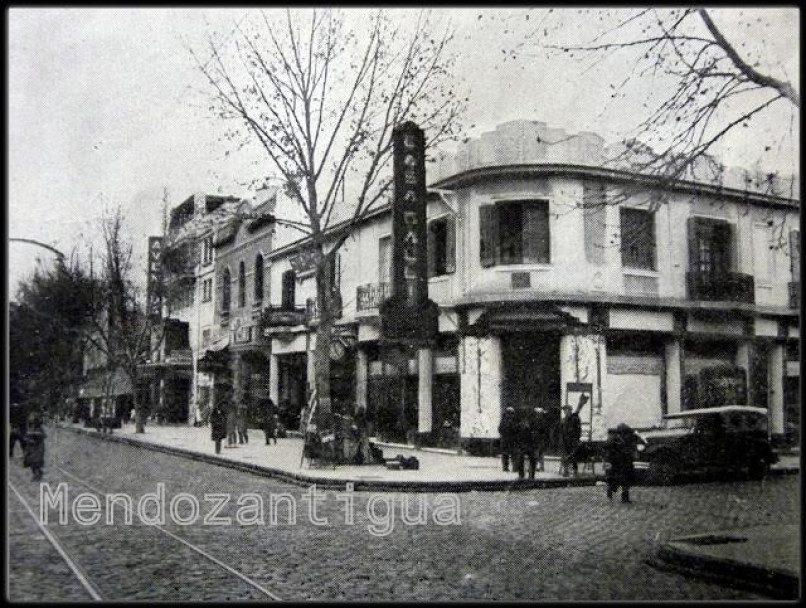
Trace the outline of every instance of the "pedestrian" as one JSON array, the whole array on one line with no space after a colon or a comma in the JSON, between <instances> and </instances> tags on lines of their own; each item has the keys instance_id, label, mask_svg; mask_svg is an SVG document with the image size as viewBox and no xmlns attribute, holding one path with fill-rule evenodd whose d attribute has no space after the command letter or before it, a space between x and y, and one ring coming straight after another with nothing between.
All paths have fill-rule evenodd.
<instances>
[{"instance_id":1,"label":"pedestrian","mask_svg":"<svg viewBox=\"0 0 806 608\"><path fill-rule=\"evenodd\" d=\"M133 424L137 423L136 422L136 412L135 408L131 408L131 409L129 413L129 422Z\"/></svg>"},{"instance_id":2,"label":"pedestrian","mask_svg":"<svg viewBox=\"0 0 806 608\"><path fill-rule=\"evenodd\" d=\"M520 479L525 479L525 461L529 459L529 467L530 479L534 479L535 474L536 456L533 446L530 420L529 413L521 411L516 417L516 429L514 453L515 468Z\"/></svg>"},{"instance_id":3,"label":"pedestrian","mask_svg":"<svg viewBox=\"0 0 806 608\"><path fill-rule=\"evenodd\" d=\"M504 411L498 429L500 437L500 441L503 471L508 472L510 461L513 457L514 453L517 425L514 407L508 406Z\"/></svg>"},{"instance_id":4,"label":"pedestrian","mask_svg":"<svg viewBox=\"0 0 806 608\"><path fill-rule=\"evenodd\" d=\"M546 410L540 407L533 408L530 422L533 448L536 456L536 470L540 472L545 472L544 456L549 437L549 422Z\"/></svg>"},{"instance_id":5,"label":"pedestrian","mask_svg":"<svg viewBox=\"0 0 806 608\"><path fill-rule=\"evenodd\" d=\"M22 404L16 403L12 403L10 409L10 458L13 458L15 445L18 441L24 454L25 444L25 437L27 430L27 421L26 408Z\"/></svg>"},{"instance_id":6,"label":"pedestrian","mask_svg":"<svg viewBox=\"0 0 806 608\"><path fill-rule=\"evenodd\" d=\"M612 499L614 493L621 487L621 502L626 503L631 502L629 491L634 479L634 460L637 449L639 443L646 443L631 427L624 423L620 423L615 430L608 431L608 438L606 446L606 491L608 499Z\"/></svg>"},{"instance_id":7,"label":"pedestrian","mask_svg":"<svg viewBox=\"0 0 806 608\"><path fill-rule=\"evenodd\" d=\"M270 443L273 439L274 444L277 445L277 425L279 418L276 407L272 399L269 396L262 404L261 411L263 418L263 427L266 445L270 445Z\"/></svg>"},{"instance_id":8,"label":"pedestrian","mask_svg":"<svg viewBox=\"0 0 806 608\"><path fill-rule=\"evenodd\" d=\"M577 454L579 449L581 438L581 421L579 415L580 410L588 402L588 396L585 394L581 394L576 410L573 410L569 404L562 407L565 416L560 425L560 436L562 448L562 456L561 473L563 477L568 477L572 471L574 476L578 474Z\"/></svg>"},{"instance_id":9,"label":"pedestrian","mask_svg":"<svg viewBox=\"0 0 806 608\"><path fill-rule=\"evenodd\" d=\"M227 435L227 413L222 402L218 401L214 406L210 414L211 436L212 439L215 443L215 453L220 454L222 441Z\"/></svg>"},{"instance_id":10,"label":"pedestrian","mask_svg":"<svg viewBox=\"0 0 806 608\"><path fill-rule=\"evenodd\" d=\"M33 475L32 481L40 481L42 478L42 470L44 466L45 444L46 435L42 427L42 421L39 414L34 414L31 419L28 431L25 436L24 451L24 466L31 468Z\"/></svg>"},{"instance_id":11,"label":"pedestrian","mask_svg":"<svg viewBox=\"0 0 806 608\"><path fill-rule=\"evenodd\" d=\"M238 436L238 444L248 444L248 439L247 418L248 408L246 403L240 402L236 409L236 428Z\"/></svg>"}]
</instances>

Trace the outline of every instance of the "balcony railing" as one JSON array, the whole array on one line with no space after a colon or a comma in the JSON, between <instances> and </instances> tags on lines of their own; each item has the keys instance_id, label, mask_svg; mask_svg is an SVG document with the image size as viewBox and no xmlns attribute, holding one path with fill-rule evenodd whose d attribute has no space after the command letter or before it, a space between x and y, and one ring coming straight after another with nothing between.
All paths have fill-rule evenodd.
<instances>
[{"instance_id":1,"label":"balcony railing","mask_svg":"<svg viewBox=\"0 0 806 608\"><path fill-rule=\"evenodd\" d=\"M800 298L800 281L794 282L788 282L789 307L797 309L799 308Z\"/></svg>"},{"instance_id":2,"label":"balcony railing","mask_svg":"<svg viewBox=\"0 0 806 608\"><path fill-rule=\"evenodd\" d=\"M750 275L732 272L720 273L696 271L686 273L688 298L694 300L719 301L729 301L749 303L754 303L755 299L754 286L754 278Z\"/></svg>"},{"instance_id":3,"label":"balcony railing","mask_svg":"<svg viewBox=\"0 0 806 608\"><path fill-rule=\"evenodd\" d=\"M319 317L319 312L317 300L315 297L306 299L306 314L309 323L318 321ZM333 307L333 318L340 319L343 313L342 306L342 299L340 293L334 294Z\"/></svg>"},{"instance_id":4,"label":"balcony railing","mask_svg":"<svg viewBox=\"0 0 806 608\"><path fill-rule=\"evenodd\" d=\"M192 351L189 349L173 349L166 355L165 360L166 363L189 365L192 363Z\"/></svg>"},{"instance_id":5,"label":"balcony railing","mask_svg":"<svg viewBox=\"0 0 806 608\"><path fill-rule=\"evenodd\" d=\"M389 297L389 283L379 283L377 284L369 284L357 287L356 298L356 310L359 312L378 309L381 303Z\"/></svg>"}]
</instances>

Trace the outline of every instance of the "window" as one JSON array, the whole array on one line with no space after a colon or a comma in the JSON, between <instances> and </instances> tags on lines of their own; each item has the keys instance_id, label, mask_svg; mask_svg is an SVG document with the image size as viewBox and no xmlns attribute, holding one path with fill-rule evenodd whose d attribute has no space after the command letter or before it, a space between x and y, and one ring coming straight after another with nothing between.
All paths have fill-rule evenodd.
<instances>
[{"instance_id":1,"label":"window","mask_svg":"<svg viewBox=\"0 0 806 608\"><path fill-rule=\"evenodd\" d=\"M480 209L480 248L481 266L486 267L503 264L511 264L550 263L549 205L547 201L506 201L493 205L482 205Z\"/></svg>"},{"instance_id":2,"label":"window","mask_svg":"<svg viewBox=\"0 0 806 608\"><path fill-rule=\"evenodd\" d=\"M391 236L386 236L379 239L379 274L378 279L380 284L387 284L390 282L391 270L391 254L392 250L391 245Z\"/></svg>"},{"instance_id":3,"label":"window","mask_svg":"<svg viewBox=\"0 0 806 608\"><path fill-rule=\"evenodd\" d=\"M341 276L341 255L337 253L331 257L329 262L330 266L331 286L333 293L339 293Z\"/></svg>"},{"instance_id":4,"label":"window","mask_svg":"<svg viewBox=\"0 0 806 608\"><path fill-rule=\"evenodd\" d=\"M621 226L621 253L623 266L633 268L649 270L655 270L656 266L655 257L655 237L654 216L652 212L640 209L622 208L620 212Z\"/></svg>"},{"instance_id":5,"label":"window","mask_svg":"<svg viewBox=\"0 0 806 608\"><path fill-rule=\"evenodd\" d=\"M210 343L211 331L210 329L206 329L202 331L202 347L207 347Z\"/></svg>"},{"instance_id":6,"label":"window","mask_svg":"<svg viewBox=\"0 0 806 608\"><path fill-rule=\"evenodd\" d=\"M229 268L226 268L223 273L222 278L222 300L221 309L223 314L229 314L231 302L231 274Z\"/></svg>"},{"instance_id":7,"label":"window","mask_svg":"<svg viewBox=\"0 0 806 608\"><path fill-rule=\"evenodd\" d=\"M790 231L790 265L792 276L792 281L800 281L800 235L799 230Z\"/></svg>"},{"instance_id":8,"label":"window","mask_svg":"<svg viewBox=\"0 0 806 608\"><path fill-rule=\"evenodd\" d=\"M264 261L262 255L258 254L255 259L254 284L254 302L258 303L262 302L264 294Z\"/></svg>"},{"instance_id":9,"label":"window","mask_svg":"<svg viewBox=\"0 0 806 608\"><path fill-rule=\"evenodd\" d=\"M239 264L238 289L238 297L239 307L244 307L246 302L246 284L245 269L245 265L242 260Z\"/></svg>"},{"instance_id":10,"label":"window","mask_svg":"<svg viewBox=\"0 0 806 608\"><path fill-rule=\"evenodd\" d=\"M202 284L203 290L203 294L202 301L207 302L211 301L212 297L212 279L205 279Z\"/></svg>"},{"instance_id":11,"label":"window","mask_svg":"<svg viewBox=\"0 0 806 608\"><path fill-rule=\"evenodd\" d=\"M712 275L725 275L730 272L733 238L731 225L723 220L716 220L708 218L695 217L689 219L688 233L689 237L689 271Z\"/></svg>"},{"instance_id":12,"label":"window","mask_svg":"<svg viewBox=\"0 0 806 608\"><path fill-rule=\"evenodd\" d=\"M282 279L282 294L281 307L285 310L293 310L295 307L295 293L296 275L293 269L283 272Z\"/></svg>"},{"instance_id":13,"label":"window","mask_svg":"<svg viewBox=\"0 0 806 608\"><path fill-rule=\"evenodd\" d=\"M439 276L455 272L455 221L451 218L441 218L429 222L427 235L428 239L428 277Z\"/></svg>"},{"instance_id":14,"label":"window","mask_svg":"<svg viewBox=\"0 0 806 608\"><path fill-rule=\"evenodd\" d=\"M205 237L202 243L202 265L208 265L212 263L213 259L213 239L212 235Z\"/></svg>"}]
</instances>

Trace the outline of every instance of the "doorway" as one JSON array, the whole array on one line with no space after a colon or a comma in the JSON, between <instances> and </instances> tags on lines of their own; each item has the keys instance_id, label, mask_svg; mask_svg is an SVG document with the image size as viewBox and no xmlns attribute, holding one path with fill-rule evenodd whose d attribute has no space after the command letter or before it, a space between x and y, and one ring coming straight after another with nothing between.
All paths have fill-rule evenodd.
<instances>
[{"instance_id":1,"label":"doorway","mask_svg":"<svg viewBox=\"0 0 806 608\"><path fill-rule=\"evenodd\" d=\"M541 407L546 410L551 427L549 446L545 447L550 453L558 450L557 431L560 419L561 395L560 362L560 333L524 332L522 333L505 335L502 337L503 371L502 408L511 406L521 415L536 407Z\"/></svg>"}]
</instances>

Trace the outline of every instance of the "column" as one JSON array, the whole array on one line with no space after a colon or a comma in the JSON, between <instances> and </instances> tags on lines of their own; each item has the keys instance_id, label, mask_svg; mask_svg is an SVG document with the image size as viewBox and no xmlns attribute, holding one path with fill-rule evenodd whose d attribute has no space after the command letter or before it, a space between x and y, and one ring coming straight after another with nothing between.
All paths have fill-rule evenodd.
<instances>
[{"instance_id":1,"label":"column","mask_svg":"<svg viewBox=\"0 0 806 608\"><path fill-rule=\"evenodd\" d=\"M677 338L673 338L665 344L666 395L667 413L679 413L682 409L682 386L683 364L682 358L683 354L681 340Z\"/></svg>"},{"instance_id":2,"label":"column","mask_svg":"<svg viewBox=\"0 0 806 608\"><path fill-rule=\"evenodd\" d=\"M478 439L493 440L498 438L498 426L501 414L502 362L501 340L496 336L484 337L464 336L459 348L460 397L461 407L460 430L461 439Z\"/></svg>"},{"instance_id":3,"label":"column","mask_svg":"<svg viewBox=\"0 0 806 608\"><path fill-rule=\"evenodd\" d=\"M746 376L746 383L747 405L754 406L754 394L752 378L752 368L753 342L746 340L738 343L736 358L736 365L745 370Z\"/></svg>"},{"instance_id":4,"label":"column","mask_svg":"<svg viewBox=\"0 0 806 608\"><path fill-rule=\"evenodd\" d=\"M777 343L771 347L768 357L768 409L770 417L770 426L772 435L782 436L785 434L784 421L784 381L786 369L785 368L785 344Z\"/></svg>"},{"instance_id":5,"label":"column","mask_svg":"<svg viewBox=\"0 0 806 608\"><path fill-rule=\"evenodd\" d=\"M356 407L360 410L366 410L368 403L368 356L365 350L357 347L356 354Z\"/></svg>"},{"instance_id":6,"label":"column","mask_svg":"<svg viewBox=\"0 0 806 608\"><path fill-rule=\"evenodd\" d=\"M269 358L269 396L273 403L278 407L280 399L280 394L279 390L280 386L280 374L279 355L271 354Z\"/></svg>"},{"instance_id":7,"label":"column","mask_svg":"<svg viewBox=\"0 0 806 608\"><path fill-rule=\"evenodd\" d=\"M423 434L432 432L432 393L433 371L433 351L429 348L418 349L418 433Z\"/></svg>"}]
</instances>

